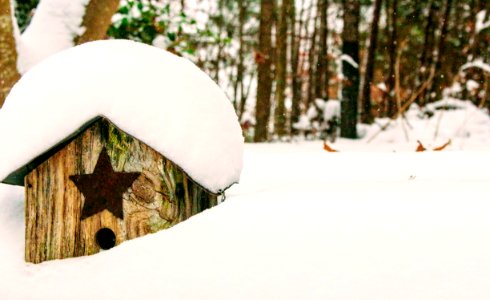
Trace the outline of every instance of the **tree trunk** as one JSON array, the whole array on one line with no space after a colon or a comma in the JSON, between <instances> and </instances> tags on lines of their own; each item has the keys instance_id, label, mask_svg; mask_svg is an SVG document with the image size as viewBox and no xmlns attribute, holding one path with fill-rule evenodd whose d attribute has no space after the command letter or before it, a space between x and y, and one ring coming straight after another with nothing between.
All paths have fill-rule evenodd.
<instances>
[{"instance_id":1,"label":"tree trunk","mask_svg":"<svg viewBox=\"0 0 490 300\"><path fill-rule=\"evenodd\" d=\"M329 78L328 65L328 47L327 43L328 33L328 24L327 20L328 6L328 0L319 0L318 7L320 21L319 36L319 49L317 61L317 67L318 65L316 80L315 88L316 98L319 98L327 100L328 98L328 82Z\"/></svg>"},{"instance_id":2,"label":"tree trunk","mask_svg":"<svg viewBox=\"0 0 490 300\"><path fill-rule=\"evenodd\" d=\"M292 78L291 80L292 98L292 103L290 121L290 132L294 134L295 132L293 125L299 121L300 112L301 92L301 87L302 83L301 74L298 73L299 67L299 58L300 40L302 24L300 20L298 31L296 29L296 5L294 0L287 0L291 2L290 3L289 19L291 31L291 37L290 58ZM302 4L304 5L304 0L303 0ZM302 10L305 8L302 6ZM299 14L302 16L302 13Z\"/></svg>"},{"instance_id":3,"label":"tree trunk","mask_svg":"<svg viewBox=\"0 0 490 300\"><path fill-rule=\"evenodd\" d=\"M14 25L12 17L11 4L9 0L0 0L0 109L3 105L5 99L13 86L20 77L20 75L17 69L17 57L16 44L14 36Z\"/></svg>"},{"instance_id":4,"label":"tree trunk","mask_svg":"<svg viewBox=\"0 0 490 300\"><path fill-rule=\"evenodd\" d=\"M436 1L438 0L434 0L429 3L429 12L425 29L424 38L424 44L420 60L420 66L418 76L418 84L421 85L428 79L430 66L432 65L432 53L434 49L434 32L436 28L435 24L436 24L435 20L438 8ZM426 100L427 90L424 90L418 99L418 104L423 107L427 102Z\"/></svg>"},{"instance_id":5,"label":"tree trunk","mask_svg":"<svg viewBox=\"0 0 490 300\"><path fill-rule=\"evenodd\" d=\"M218 38L217 47L217 54L213 64L215 73L213 78L215 82L220 82L220 65L222 58L222 54L224 46L222 42L222 38L221 36L223 32L224 22L223 5L223 1L225 0L219 0L218 3L218 12L219 10L217 21L218 32L217 33ZM236 107L236 99L233 99L234 103L234 107Z\"/></svg>"},{"instance_id":6,"label":"tree trunk","mask_svg":"<svg viewBox=\"0 0 490 300\"><path fill-rule=\"evenodd\" d=\"M398 0L392 0L390 5L390 1L386 1L388 8L388 19L391 20L389 27L390 34L388 47L389 51L389 70L387 82L387 94L386 92L387 100L387 114L390 118L395 115L397 111L396 107L397 109L395 98L395 85L396 79L395 68L398 45L397 26L397 18Z\"/></svg>"},{"instance_id":7,"label":"tree trunk","mask_svg":"<svg viewBox=\"0 0 490 300\"><path fill-rule=\"evenodd\" d=\"M437 75L434 78L430 87L430 91L431 100L436 100L441 97L444 86L445 79L441 64L444 59L444 49L446 45L446 40L448 32L449 20L452 7L452 0L447 0L445 5L443 18L442 21L439 40L435 55L433 64Z\"/></svg>"},{"instance_id":8,"label":"tree trunk","mask_svg":"<svg viewBox=\"0 0 490 300\"><path fill-rule=\"evenodd\" d=\"M344 78L344 83L342 88L341 111L341 136L347 138L357 138L357 133L356 126L357 122L358 106L359 82L359 68L351 64L347 59L342 60L342 67ZM342 33L342 41L343 39L342 51L343 55L350 57L355 63L359 64L359 31L360 5L359 0L344 0L343 4L344 20L344 29Z\"/></svg>"},{"instance_id":9,"label":"tree trunk","mask_svg":"<svg viewBox=\"0 0 490 300\"><path fill-rule=\"evenodd\" d=\"M276 68L276 84L275 95L276 99L275 116L275 132L280 139L287 134L286 120L285 95L285 91L287 82L287 52L288 48L287 41L287 32L288 24L287 20L288 12L288 0L282 0L276 33L276 47L277 51Z\"/></svg>"},{"instance_id":10,"label":"tree trunk","mask_svg":"<svg viewBox=\"0 0 490 300\"><path fill-rule=\"evenodd\" d=\"M373 121L373 117L371 113L371 88L374 74L375 56L377 45L378 26L380 16L382 0L375 0L374 5L373 19L371 24L368 48L366 57L365 61L364 76L361 82L360 105L361 103L361 122L364 123L371 124Z\"/></svg>"},{"instance_id":11,"label":"tree trunk","mask_svg":"<svg viewBox=\"0 0 490 300\"><path fill-rule=\"evenodd\" d=\"M238 30L238 40L239 44L238 53L238 60L236 78L234 89L234 102L238 102L238 99L240 99L239 103L239 107L235 108L240 121L242 116L245 109L246 99L245 95L243 78L244 70L244 48L245 46L243 30L244 31L245 20L247 8L247 4L245 0L238 0L239 14L238 19L239 23ZM240 94L240 98L238 95Z\"/></svg>"},{"instance_id":12,"label":"tree trunk","mask_svg":"<svg viewBox=\"0 0 490 300\"><path fill-rule=\"evenodd\" d=\"M83 20L82 25L85 29L84 33L80 36L75 38L75 44L77 45L92 41L104 39L106 38L106 33L111 23L112 16L114 15L117 10L119 6L119 0L91 0L86 7L85 14Z\"/></svg>"},{"instance_id":13,"label":"tree trunk","mask_svg":"<svg viewBox=\"0 0 490 300\"><path fill-rule=\"evenodd\" d=\"M257 92L256 111L256 123L254 139L255 142L263 142L268 140L268 125L270 114L272 82L271 61L271 54L272 50L271 45L271 32L273 21L274 0L262 0L261 2L258 50L255 59L258 66Z\"/></svg>"},{"instance_id":14,"label":"tree trunk","mask_svg":"<svg viewBox=\"0 0 490 300\"><path fill-rule=\"evenodd\" d=\"M308 66L309 70L308 87L308 96L307 100L306 107L309 107L313 103L316 98L316 88L315 88L317 72L317 42L317 38L318 34L317 25L319 17L318 12L317 12L312 20L313 24L313 32L311 36L310 42L310 46L308 54Z\"/></svg>"}]
</instances>

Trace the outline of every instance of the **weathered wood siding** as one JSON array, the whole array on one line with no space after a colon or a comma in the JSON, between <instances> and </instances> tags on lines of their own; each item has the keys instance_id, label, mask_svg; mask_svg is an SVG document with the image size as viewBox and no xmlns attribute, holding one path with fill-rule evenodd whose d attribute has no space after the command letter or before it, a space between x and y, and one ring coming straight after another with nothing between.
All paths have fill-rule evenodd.
<instances>
[{"instance_id":1,"label":"weathered wood siding","mask_svg":"<svg viewBox=\"0 0 490 300\"><path fill-rule=\"evenodd\" d=\"M26 199L26 240L25 257L26 261L36 263L48 260L87 255L98 253L100 249L95 239L95 235L98 230L105 227L109 228L116 234L116 245L127 240L170 227L201 211L217 204L217 196L209 193L195 183L173 163L143 143L121 131L105 119L101 119L66 146L25 177ZM69 178L69 175L92 174L100 153L105 146L114 169L118 172L142 172L123 197L124 220L119 219L106 210L81 221L80 217L85 198Z\"/></svg>"}]
</instances>

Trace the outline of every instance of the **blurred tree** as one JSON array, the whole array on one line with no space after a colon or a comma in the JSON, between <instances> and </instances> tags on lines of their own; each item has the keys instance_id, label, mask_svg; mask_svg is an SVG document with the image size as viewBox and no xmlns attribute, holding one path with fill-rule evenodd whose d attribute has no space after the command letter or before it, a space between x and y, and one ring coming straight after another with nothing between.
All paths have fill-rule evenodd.
<instances>
[{"instance_id":1,"label":"blurred tree","mask_svg":"<svg viewBox=\"0 0 490 300\"><path fill-rule=\"evenodd\" d=\"M344 28L342 34L342 53L343 57L342 62L342 69L344 80L342 88L341 111L341 137L350 138L357 138L357 132L356 127L358 115L359 74L359 30L360 8L360 4L359 0L344 0L343 5L343 12Z\"/></svg>"},{"instance_id":2,"label":"blurred tree","mask_svg":"<svg viewBox=\"0 0 490 300\"><path fill-rule=\"evenodd\" d=\"M315 87L315 98L318 98L328 100L328 84L329 80L328 59L328 24L327 20L328 10L328 0L318 0L318 13L320 21L319 24L319 39L317 63L317 73Z\"/></svg>"},{"instance_id":3,"label":"blurred tree","mask_svg":"<svg viewBox=\"0 0 490 300\"><path fill-rule=\"evenodd\" d=\"M173 10L170 4L159 1L143 1L125 0L122 1L111 25L108 29L107 33L110 37L120 39L128 39L164 48L169 51L180 55L187 53L193 55L196 50L195 38L212 34L206 30L198 30L195 19L191 18L180 8L177 10Z\"/></svg>"},{"instance_id":4,"label":"blurred tree","mask_svg":"<svg viewBox=\"0 0 490 300\"><path fill-rule=\"evenodd\" d=\"M302 1L299 22L298 21L296 15L297 10L295 0L288 0L291 8L289 12L290 32L290 42L291 44L290 49L291 79L291 88L292 100L290 118L290 131L293 135L296 133L293 125L299 121L300 112L301 92L302 79L300 74L301 70L299 67L299 56L301 40L302 18L301 17L304 10L304 0Z\"/></svg>"},{"instance_id":5,"label":"blurred tree","mask_svg":"<svg viewBox=\"0 0 490 300\"><path fill-rule=\"evenodd\" d=\"M316 89L315 87L317 74L318 45L318 28L319 14L315 14L311 19L312 27L313 25L312 32L309 42L308 57L308 91L308 95L305 107L309 107L312 103L313 104L316 97ZM312 14L314 4L312 2L309 14ZM305 26L309 26L311 21L307 20L306 19ZM306 29L305 32L309 32Z\"/></svg>"},{"instance_id":6,"label":"blurred tree","mask_svg":"<svg viewBox=\"0 0 490 300\"><path fill-rule=\"evenodd\" d=\"M361 81L361 88L360 99L359 103L361 104L361 115L360 122L369 124L373 122L373 116L371 110L371 87L373 80L374 75L375 59L375 55L376 51L379 22L382 0L374 0L373 17L370 28L369 42L367 46L367 53L365 61L364 70L364 75Z\"/></svg>"},{"instance_id":7,"label":"blurred tree","mask_svg":"<svg viewBox=\"0 0 490 300\"><path fill-rule=\"evenodd\" d=\"M288 19L288 13L291 8L289 6L290 2L286 0L282 0L280 7L280 12L278 18L276 34L276 49L277 57L275 66L276 74L276 81L275 96L276 100L275 111L275 134L280 138L284 137L287 133L287 120L285 102L285 92L287 81L287 57L288 45L287 41Z\"/></svg>"},{"instance_id":8,"label":"blurred tree","mask_svg":"<svg viewBox=\"0 0 490 300\"><path fill-rule=\"evenodd\" d=\"M440 27L440 31L438 43L433 54L433 67L438 74L434 79L429 86L429 92L430 100L433 101L440 99L442 95L442 91L447 83L445 79L448 76L442 72L442 64L441 64L445 57L445 51L449 26L450 17L452 6L452 0L446 0L443 15L441 16L442 20Z\"/></svg>"},{"instance_id":9,"label":"blurred tree","mask_svg":"<svg viewBox=\"0 0 490 300\"><path fill-rule=\"evenodd\" d=\"M77 45L92 41L103 39L107 36L108 29L111 24L111 19L114 14L117 10L119 6L119 0L91 0L87 5L85 9L85 14L82 23L82 27L85 29L81 35L74 38L75 44Z\"/></svg>"},{"instance_id":10,"label":"blurred tree","mask_svg":"<svg viewBox=\"0 0 490 300\"><path fill-rule=\"evenodd\" d=\"M256 125L254 139L255 142L263 142L268 140L268 127L271 105L272 75L271 66L272 54L271 33L273 21L274 0L261 0L260 17L259 42L257 51L255 55L255 60L258 66L257 92L256 109Z\"/></svg>"},{"instance_id":11,"label":"blurred tree","mask_svg":"<svg viewBox=\"0 0 490 300\"><path fill-rule=\"evenodd\" d=\"M398 7L398 0L386 0L387 18L387 32L389 36L388 50L389 58L389 67L388 76L386 82L387 91L385 95L386 97L386 111L387 116L392 117L397 113L397 109L395 95L397 91L395 91L396 76L395 71L396 58L398 49L398 38L397 29L398 25L397 21Z\"/></svg>"},{"instance_id":12,"label":"blurred tree","mask_svg":"<svg viewBox=\"0 0 490 300\"><path fill-rule=\"evenodd\" d=\"M3 104L6 97L15 83L20 77L20 75L17 69L17 55L14 34L14 24L12 19L11 4L9 0L0 0L0 108Z\"/></svg>"}]
</instances>

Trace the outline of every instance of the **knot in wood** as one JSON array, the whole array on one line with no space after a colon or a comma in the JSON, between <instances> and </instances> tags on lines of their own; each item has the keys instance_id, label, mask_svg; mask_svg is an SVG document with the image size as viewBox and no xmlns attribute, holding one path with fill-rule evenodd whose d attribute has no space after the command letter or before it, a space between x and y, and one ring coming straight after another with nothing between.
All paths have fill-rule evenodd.
<instances>
[{"instance_id":1,"label":"knot in wood","mask_svg":"<svg viewBox=\"0 0 490 300\"><path fill-rule=\"evenodd\" d=\"M159 190L158 185L159 187L158 181L152 174L146 171L143 171L140 177L134 182L132 186L132 190L135 200L148 204L154 202L156 198L157 190Z\"/></svg>"}]
</instances>

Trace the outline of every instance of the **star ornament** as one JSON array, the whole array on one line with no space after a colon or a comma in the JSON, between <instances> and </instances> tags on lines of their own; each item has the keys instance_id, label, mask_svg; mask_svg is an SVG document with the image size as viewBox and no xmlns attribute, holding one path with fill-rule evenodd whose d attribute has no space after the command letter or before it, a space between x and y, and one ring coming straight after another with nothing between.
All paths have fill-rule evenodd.
<instances>
[{"instance_id":1,"label":"star ornament","mask_svg":"<svg viewBox=\"0 0 490 300\"><path fill-rule=\"evenodd\" d=\"M92 174L76 175L72 175L68 178L74 183L85 198L81 216L81 221L106 209L118 218L123 219L123 195L137 178L141 174L138 172L127 173L121 172L115 172L111 164L110 159L105 148L103 148L100 154L94 170Z\"/></svg>"}]
</instances>

